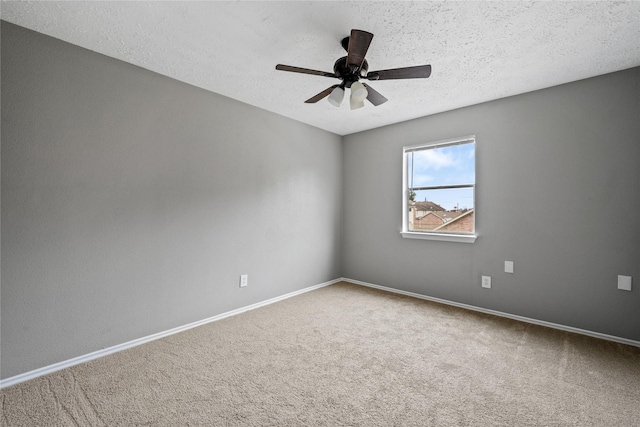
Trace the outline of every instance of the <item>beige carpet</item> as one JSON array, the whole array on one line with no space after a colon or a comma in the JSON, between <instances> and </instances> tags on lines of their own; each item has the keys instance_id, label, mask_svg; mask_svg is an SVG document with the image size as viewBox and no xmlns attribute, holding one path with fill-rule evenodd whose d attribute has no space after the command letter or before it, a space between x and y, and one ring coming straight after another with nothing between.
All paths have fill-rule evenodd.
<instances>
[{"instance_id":1,"label":"beige carpet","mask_svg":"<svg viewBox=\"0 0 640 427\"><path fill-rule=\"evenodd\" d=\"M640 426L640 348L633 347L490 316L348 284L340 283L172 336L5 389L0 391L2 426L121 426L238 425L261 426L429 426L528 426Z\"/></svg>"}]
</instances>

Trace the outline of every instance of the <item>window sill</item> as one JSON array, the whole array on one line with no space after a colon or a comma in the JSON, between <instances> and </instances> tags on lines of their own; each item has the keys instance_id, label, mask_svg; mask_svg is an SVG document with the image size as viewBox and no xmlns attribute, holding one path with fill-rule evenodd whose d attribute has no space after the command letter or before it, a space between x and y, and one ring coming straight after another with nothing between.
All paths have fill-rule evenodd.
<instances>
[{"instance_id":1,"label":"window sill","mask_svg":"<svg viewBox=\"0 0 640 427\"><path fill-rule=\"evenodd\" d=\"M477 238L477 235L448 234L425 233L421 232L410 232L402 231L401 234L403 238L443 241L465 243L474 243Z\"/></svg>"}]
</instances>

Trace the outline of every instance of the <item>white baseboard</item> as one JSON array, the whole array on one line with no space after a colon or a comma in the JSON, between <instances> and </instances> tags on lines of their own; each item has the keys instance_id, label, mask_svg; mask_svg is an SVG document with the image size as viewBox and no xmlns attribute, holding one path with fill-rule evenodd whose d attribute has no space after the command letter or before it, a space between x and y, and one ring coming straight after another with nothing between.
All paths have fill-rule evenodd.
<instances>
[{"instance_id":1,"label":"white baseboard","mask_svg":"<svg viewBox=\"0 0 640 427\"><path fill-rule=\"evenodd\" d=\"M640 347L640 341L633 340L578 328L530 318L475 306L423 295L360 281L347 278L343 278L342 281L359 285L408 296L444 304L466 309L516 320L528 323L579 334L633 346Z\"/></svg>"},{"instance_id":2,"label":"white baseboard","mask_svg":"<svg viewBox=\"0 0 640 427\"><path fill-rule=\"evenodd\" d=\"M45 375L127 349L199 326L216 321L248 311L265 306L311 291L337 283L341 281L425 300L431 301L448 305L534 324L602 339L633 346L640 347L640 341L637 341L596 332L544 321L451 301L369 283L347 278L339 278L273 298L185 325L137 339L60 362L17 375L0 381L0 389Z\"/></svg>"},{"instance_id":3,"label":"white baseboard","mask_svg":"<svg viewBox=\"0 0 640 427\"><path fill-rule=\"evenodd\" d=\"M124 350L196 327L268 305L311 291L340 282L343 279L337 279L312 286L280 296L227 312L208 318L185 325L120 344L104 349L53 364L5 379L0 381L0 389L42 376Z\"/></svg>"}]
</instances>

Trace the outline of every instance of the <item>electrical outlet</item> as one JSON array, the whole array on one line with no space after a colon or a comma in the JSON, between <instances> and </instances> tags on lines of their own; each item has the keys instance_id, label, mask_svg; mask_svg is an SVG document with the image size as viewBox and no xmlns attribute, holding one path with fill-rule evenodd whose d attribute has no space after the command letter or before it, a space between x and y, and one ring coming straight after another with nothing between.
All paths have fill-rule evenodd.
<instances>
[{"instance_id":1,"label":"electrical outlet","mask_svg":"<svg viewBox=\"0 0 640 427\"><path fill-rule=\"evenodd\" d=\"M630 276L618 275L618 289L622 290L631 291L632 289L632 277Z\"/></svg>"},{"instance_id":2,"label":"electrical outlet","mask_svg":"<svg viewBox=\"0 0 640 427\"><path fill-rule=\"evenodd\" d=\"M481 286L484 288L491 288L491 276L482 276L482 281Z\"/></svg>"},{"instance_id":3,"label":"electrical outlet","mask_svg":"<svg viewBox=\"0 0 640 427\"><path fill-rule=\"evenodd\" d=\"M508 273L514 273L514 262L512 261L505 261L505 272Z\"/></svg>"},{"instance_id":4,"label":"electrical outlet","mask_svg":"<svg viewBox=\"0 0 640 427\"><path fill-rule=\"evenodd\" d=\"M240 276L240 287L247 287L248 285L248 275L246 274L244 274Z\"/></svg>"}]
</instances>

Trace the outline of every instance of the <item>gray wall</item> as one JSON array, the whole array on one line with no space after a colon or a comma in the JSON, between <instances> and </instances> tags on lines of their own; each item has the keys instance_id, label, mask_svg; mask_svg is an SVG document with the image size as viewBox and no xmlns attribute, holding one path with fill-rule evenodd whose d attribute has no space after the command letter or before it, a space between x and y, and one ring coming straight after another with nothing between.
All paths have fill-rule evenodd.
<instances>
[{"instance_id":1,"label":"gray wall","mask_svg":"<svg viewBox=\"0 0 640 427\"><path fill-rule=\"evenodd\" d=\"M2 166L1 377L5 378L341 277L341 141L340 137L2 21ZM238 288L239 274L249 273L249 287Z\"/></svg>"},{"instance_id":2,"label":"gray wall","mask_svg":"<svg viewBox=\"0 0 640 427\"><path fill-rule=\"evenodd\" d=\"M640 341L640 68L620 72L347 136L343 140L344 193L343 275L348 278L621 337ZM477 136L477 230L480 236L474 244L403 239L399 233L401 226L402 146L463 136L471 134ZM617 274L634 276L633 292L617 290ZM494 288L488 290L480 287L480 275L492 275ZM504 273L504 260L514 260L515 274Z\"/></svg>"},{"instance_id":3,"label":"gray wall","mask_svg":"<svg viewBox=\"0 0 640 427\"><path fill-rule=\"evenodd\" d=\"M640 76L638 68L344 137L340 137L15 26L2 21L2 139L0 377L5 378L343 276L367 282L632 339L640 340ZM475 245L401 239L401 146L467 135L477 135L477 226L480 236ZM616 290L617 274L633 275L635 289L632 293ZM479 283L481 274L494 276L492 290L481 289ZM503 260L515 260L515 275L503 273ZM249 288L238 289L238 275L249 273Z\"/></svg>"}]
</instances>

